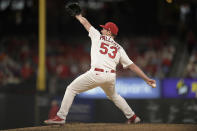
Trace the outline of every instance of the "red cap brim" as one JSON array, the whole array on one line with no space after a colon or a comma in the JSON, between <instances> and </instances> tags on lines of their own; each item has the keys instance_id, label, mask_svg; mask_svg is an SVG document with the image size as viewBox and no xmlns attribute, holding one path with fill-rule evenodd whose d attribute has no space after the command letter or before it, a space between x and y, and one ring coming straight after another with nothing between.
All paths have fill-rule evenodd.
<instances>
[{"instance_id":1,"label":"red cap brim","mask_svg":"<svg viewBox=\"0 0 197 131\"><path fill-rule=\"evenodd\" d=\"M105 29L108 29L104 26L106 25L101 25L99 26Z\"/></svg>"}]
</instances>

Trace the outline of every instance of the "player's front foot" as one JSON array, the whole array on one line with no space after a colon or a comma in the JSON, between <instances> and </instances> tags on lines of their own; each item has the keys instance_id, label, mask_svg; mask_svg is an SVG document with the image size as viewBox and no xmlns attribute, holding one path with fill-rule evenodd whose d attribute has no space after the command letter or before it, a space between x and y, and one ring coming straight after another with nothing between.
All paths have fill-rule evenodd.
<instances>
[{"instance_id":1,"label":"player's front foot","mask_svg":"<svg viewBox=\"0 0 197 131\"><path fill-rule=\"evenodd\" d=\"M136 124L140 122L141 121L139 117L135 115L132 116L132 117L128 119L127 124Z\"/></svg>"},{"instance_id":2,"label":"player's front foot","mask_svg":"<svg viewBox=\"0 0 197 131\"><path fill-rule=\"evenodd\" d=\"M65 124L65 120L59 117L60 116L55 116L54 118L50 119L44 121L45 124Z\"/></svg>"}]
</instances>

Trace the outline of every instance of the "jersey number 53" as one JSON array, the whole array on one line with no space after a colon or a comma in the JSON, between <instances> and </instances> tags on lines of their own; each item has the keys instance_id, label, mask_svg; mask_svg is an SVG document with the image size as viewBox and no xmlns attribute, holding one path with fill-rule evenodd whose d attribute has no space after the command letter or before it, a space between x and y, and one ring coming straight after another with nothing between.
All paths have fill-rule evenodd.
<instances>
[{"instance_id":1,"label":"jersey number 53","mask_svg":"<svg viewBox=\"0 0 197 131\"><path fill-rule=\"evenodd\" d=\"M109 46L110 45L102 42L100 47L100 50L99 50L101 54L108 54L109 57L113 59L116 57L116 54L117 54L117 48L115 46ZM110 52L110 53L107 53ZM110 50L110 51L109 50Z\"/></svg>"}]
</instances>

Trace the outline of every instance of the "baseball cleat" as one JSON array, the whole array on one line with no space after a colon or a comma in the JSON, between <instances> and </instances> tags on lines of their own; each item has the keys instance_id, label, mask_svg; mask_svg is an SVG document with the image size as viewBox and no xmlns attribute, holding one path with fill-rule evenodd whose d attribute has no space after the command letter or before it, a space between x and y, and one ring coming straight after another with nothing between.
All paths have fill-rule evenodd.
<instances>
[{"instance_id":1,"label":"baseball cleat","mask_svg":"<svg viewBox=\"0 0 197 131\"><path fill-rule=\"evenodd\" d=\"M140 122L141 121L139 117L135 115L133 115L129 120L128 118L127 124L135 124Z\"/></svg>"},{"instance_id":2,"label":"baseball cleat","mask_svg":"<svg viewBox=\"0 0 197 131\"><path fill-rule=\"evenodd\" d=\"M65 120L59 117L60 116L55 116L54 118L50 119L44 121L45 124L65 124Z\"/></svg>"}]
</instances>

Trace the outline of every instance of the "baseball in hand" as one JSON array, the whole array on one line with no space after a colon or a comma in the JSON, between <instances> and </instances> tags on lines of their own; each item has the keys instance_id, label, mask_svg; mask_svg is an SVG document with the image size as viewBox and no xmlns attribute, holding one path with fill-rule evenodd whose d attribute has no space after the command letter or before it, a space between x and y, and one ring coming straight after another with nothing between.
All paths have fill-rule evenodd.
<instances>
[{"instance_id":1,"label":"baseball in hand","mask_svg":"<svg viewBox=\"0 0 197 131\"><path fill-rule=\"evenodd\" d=\"M154 88L156 87L156 84L154 83L150 85Z\"/></svg>"}]
</instances>

